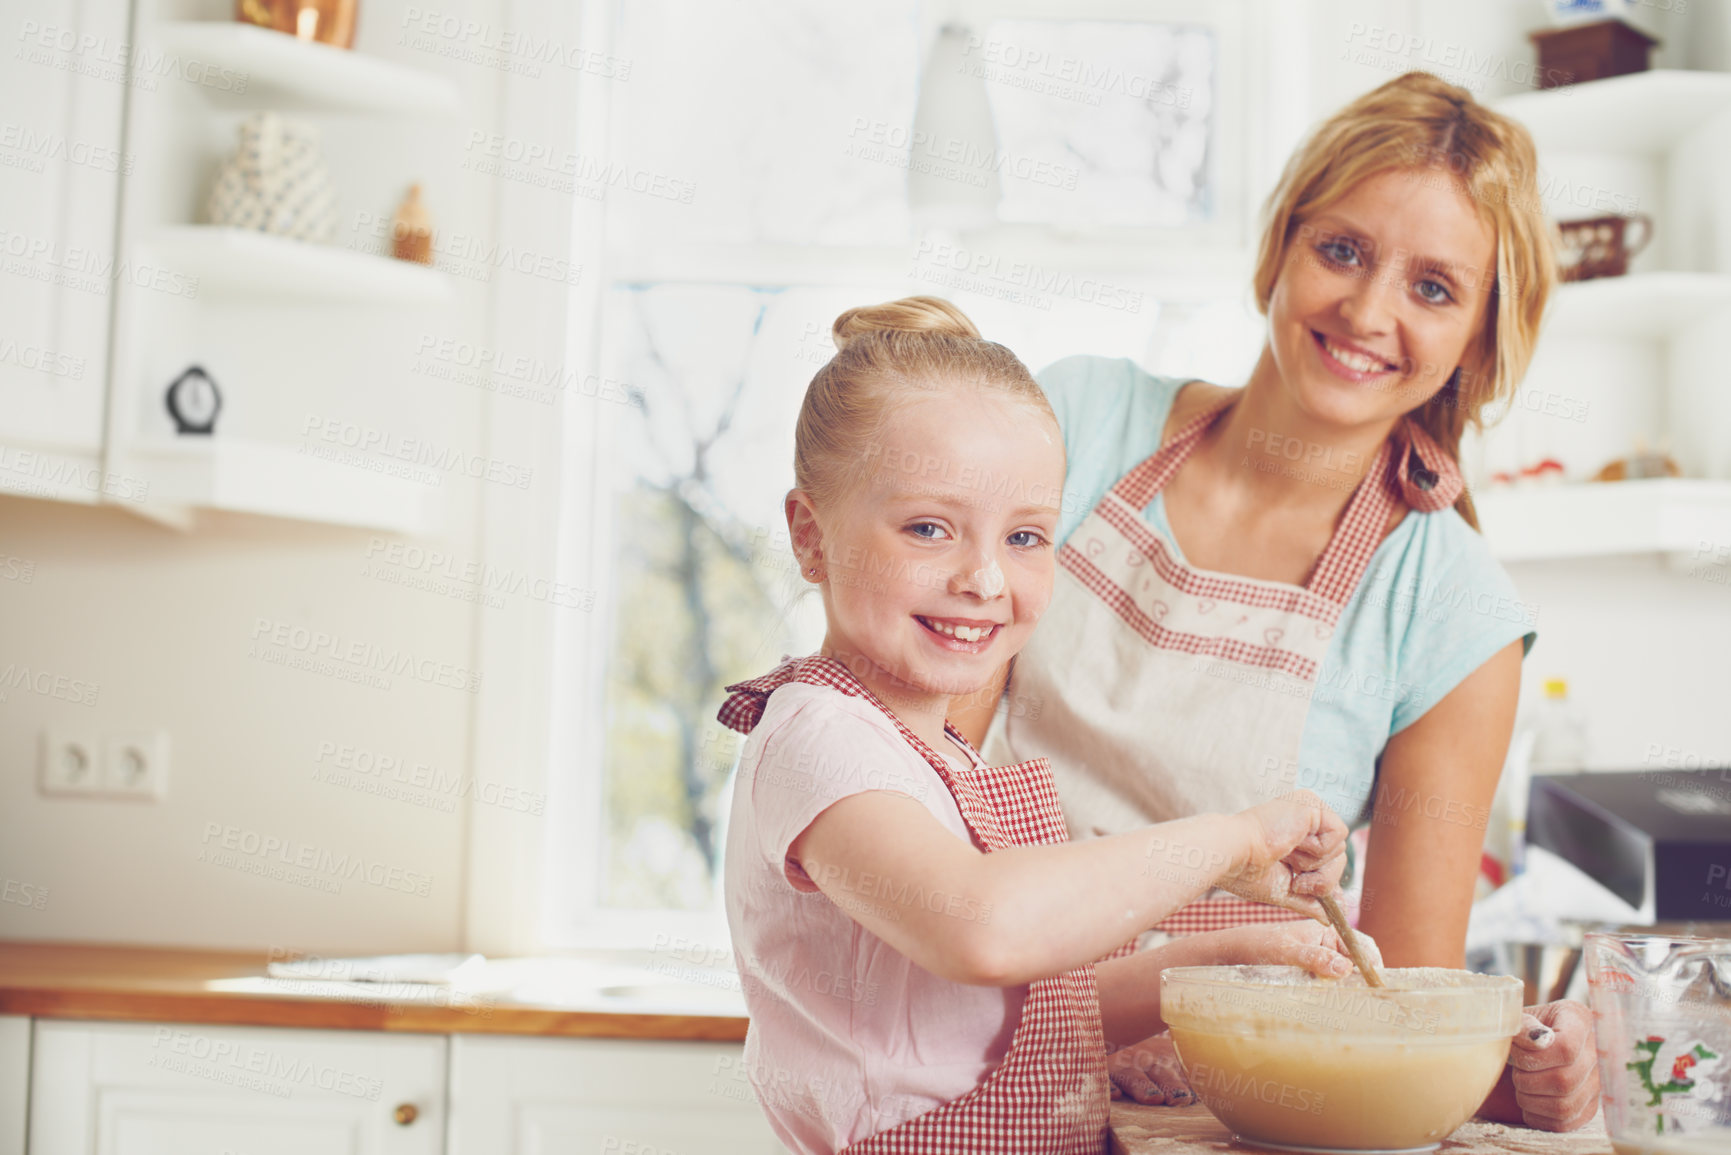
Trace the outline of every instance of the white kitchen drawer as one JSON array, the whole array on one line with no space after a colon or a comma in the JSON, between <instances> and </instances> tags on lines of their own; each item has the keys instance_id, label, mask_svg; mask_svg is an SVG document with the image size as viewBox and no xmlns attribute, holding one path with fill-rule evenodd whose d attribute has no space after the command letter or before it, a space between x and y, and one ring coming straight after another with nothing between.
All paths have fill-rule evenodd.
<instances>
[{"instance_id":1,"label":"white kitchen drawer","mask_svg":"<svg viewBox=\"0 0 1731 1155\"><path fill-rule=\"evenodd\" d=\"M168 1024L90 1023L37 1020L34 1029L29 1137L30 1155L309 1155L435 1155L443 1149L443 1102L448 1044L446 1036ZM414 1118L404 1125L393 1117L399 1107L413 1108Z\"/></svg>"},{"instance_id":2,"label":"white kitchen drawer","mask_svg":"<svg viewBox=\"0 0 1731 1155\"><path fill-rule=\"evenodd\" d=\"M743 1076L740 1044L470 1036L452 1039L450 1155L778 1155L785 1151L770 1129Z\"/></svg>"}]
</instances>

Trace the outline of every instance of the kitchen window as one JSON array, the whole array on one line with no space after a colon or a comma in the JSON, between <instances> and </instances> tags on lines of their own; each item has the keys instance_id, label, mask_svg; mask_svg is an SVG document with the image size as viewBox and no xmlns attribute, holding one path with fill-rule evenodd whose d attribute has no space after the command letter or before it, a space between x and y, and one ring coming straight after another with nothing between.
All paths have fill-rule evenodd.
<instances>
[{"instance_id":1,"label":"kitchen window","mask_svg":"<svg viewBox=\"0 0 1731 1155\"><path fill-rule=\"evenodd\" d=\"M611 90L608 162L626 175L606 190L596 369L610 403L581 412L567 428L583 467L567 489L566 558L591 558L597 609L581 631L561 641L558 702L569 703L554 786L566 799L551 845L547 941L556 946L649 946L670 933L725 947L719 885L738 736L714 721L726 685L818 648L824 630L820 599L798 574L783 522L795 417L809 378L833 353L828 328L843 308L923 292L953 298L988 336L1011 345L1034 370L1070 352L1108 353L1236 380L1254 355L1238 280L1149 276L1164 251L1212 242L1231 267L1236 239L1239 166L1221 161L1218 28L1206 25L1024 19L989 22L964 45L964 61L988 98L998 151L951 150L959 181L991 168L999 186L994 227L961 235L916 229L907 174L921 150L910 136L934 34L914 0L864 9L788 7L785 19L741 27L726 8L699 0L645 0L618 9L615 55L632 61L631 81ZM999 248L957 270L955 250Z\"/></svg>"}]
</instances>

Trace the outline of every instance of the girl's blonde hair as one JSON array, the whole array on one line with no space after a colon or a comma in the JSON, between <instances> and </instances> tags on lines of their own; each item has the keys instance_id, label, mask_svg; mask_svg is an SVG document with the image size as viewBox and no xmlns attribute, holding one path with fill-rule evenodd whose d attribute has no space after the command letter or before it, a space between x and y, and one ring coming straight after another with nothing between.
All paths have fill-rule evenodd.
<instances>
[{"instance_id":1,"label":"girl's blonde hair","mask_svg":"<svg viewBox=\"0 0 1731 1155\"><path fill-rule=\"evenodd\" d=\"M1467 424L1482 428L1485 407L1512 395L1530 363L1545 306L1556 282L1554 233L1544 216L1537 191L1535 145L1520 124L1477 103L1469 91L1416 70L1390 81L1350 103L1321 125L1293 156L1269 199L1254 281L1258 309L1265 314L1292 238L1306 219L1338 202L1363 180L1389 170L1431 171L1459 183L1496 237L1496 267L1488 298L1486 324L1443 389L1408 416L1458 462L1461 436ZM1463 492L1455 507L1470 524L1478 525L1469 493Z\"/></svg>"},{"instance_id":2,"label":"girl's blonde hair","mask_svg":"<svg viewBox=\"0 0 1731 1155\"><path fill-rule=\"evenodd\" d=\"M1025 366L1005 346L984 340L970 320L951 302L928 296L918 296L847 310L836 318L831 332L838 352L811 379L798 417L795 435L795 484L821 506L832 502L864 474L896 398L909 392L972 387L1002 392L1031 405L1056 425L1051 406Z\"/></svg>"}]
</instances>

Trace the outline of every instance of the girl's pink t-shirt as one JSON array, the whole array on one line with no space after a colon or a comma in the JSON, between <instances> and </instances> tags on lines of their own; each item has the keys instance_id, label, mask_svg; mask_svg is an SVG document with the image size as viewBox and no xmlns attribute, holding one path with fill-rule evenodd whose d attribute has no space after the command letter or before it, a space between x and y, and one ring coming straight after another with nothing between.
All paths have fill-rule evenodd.
<instances>
[{"instance_id":1,"label":"girl's pink t-shirt","mask_svg":"<svg viewBox=\"0 0 1731 1155\"><path fill-rule=\"evenodd\" d=\"M833 903L786 851L817 815L843 797L876 789L905 794L920 802L955 836L978 848L944 782L876 706L828 687L793 682L771 693L761 720L744 742L727 837L724 885L727 914L750 1023L743 1053L747 1076L779 1139L799 1155L825 1155L949 1102L975 1088L1006 1054L1029 987L996 988L955 983L924 970L849 917L845 907L855 902L890 911L913 909L916 904L986 923L992 914L979 901L912 880L836 874L848 897Z\"/></svg>"}]
</instances>

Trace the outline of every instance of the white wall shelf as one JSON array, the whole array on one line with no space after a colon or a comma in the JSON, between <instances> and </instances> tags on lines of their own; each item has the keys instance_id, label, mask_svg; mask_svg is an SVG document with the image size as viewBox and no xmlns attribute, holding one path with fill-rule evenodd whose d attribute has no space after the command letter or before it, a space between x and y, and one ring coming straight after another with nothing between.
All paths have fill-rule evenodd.
<instances>
[{"instance_id":1,"label":"white wall shelf","mask_svg":"<svg viewBox=\"0 0 1731 1155\"><path fill-rule=\"evenodd\" d=\"M449 275L416 263L237 228L193 225L162 228L151 235L148 244L167 268L199 278L199 296L230 295L403 306L437 305L451 301L454 291Z\"/></svg>"},{"instance_id":2,"label":"white wall shelf","mask_svg":"<svg viewBox=\"0 0 1731 1155\"><path fill-rule=\"evenodd\" d=\"M173 441L140 440L125 448L125 470L149 482L150 504L220 510L423 536L439 530L440 493L428 484L302 453L293 446L259 442L236 441L216 437ZM173 523L174 516L158 518Z\"/></svg>"},{"instance_id":3,"label":"white wall shelf","mask_svg":"<svg viewBox=\"0 0 1731 1155\"><path fill-rule=\"evenodd\" d=\"M212 21L165 22L157 31L167 50L198 61L205 66L226 68L245 77L245 93L231 93L216 85L201 85L198 90L211 100L242 99L250 105L263 99L279 106L285 102L299 109L324 109L354 112L449 114L461 107L458 87L446 78L400 64L240 22Z\"/></svg>"},{"instance_id":4,"label":"white wall shelf","mask_svg":"<svg viewBox=\"0 0 1731 1155\"><path fill-rule=\"evenodd\" d=\"M1645 553L1691 554L1703 545L1731 542L1731 481L1660 478L1604 483L1559 484L1484 491L1474 495L1483 531L1495 555L1506 562Z\"/></svg>"},{"instance_id":5,"label":"white wall shelf","mask_svg":"<svg viewBox=\"0 0 1731 1155\"><path fill-rule=\"evenodd\" d=\"M1731 274L1669 271L1600 278L1560 285L1546 327L1547 334L1575 338L1665 338L1731 305Z\"/></svg>"},{"instance_id":6,"label":"white wall shelf","mask_svg":"<svg viewBox=\"0 0 1731 1155\"><path fill-rule=\"evenodd\" d=\"M1496 109L1522 122L1532 134L1540 153L1589 151L1658 154L1670 150L1679 139L1724 108L1731 107L1731 73L1675 70L1653 70L1557 88L1520 93L1495 102Z\"/></svg>"}]
</instances>

